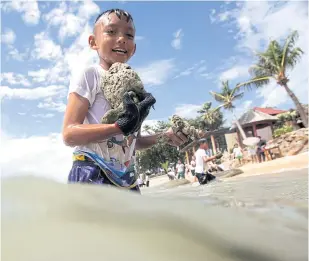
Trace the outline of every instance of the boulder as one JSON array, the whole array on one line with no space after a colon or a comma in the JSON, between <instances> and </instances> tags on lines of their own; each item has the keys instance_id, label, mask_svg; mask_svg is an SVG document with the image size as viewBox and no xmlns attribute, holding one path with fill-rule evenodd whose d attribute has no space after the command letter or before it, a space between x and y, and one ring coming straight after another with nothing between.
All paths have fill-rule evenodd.
<instances>
[{"instance_id":1,"label":"boulder","mask_svg":"<svg viewBox=\"0 0 309 261\"><path fill-rule=\"evenodd\" d=\"M272 148L278 146L279 146L280 149L283 156L288 156L295 155L303 151L309 150L308 149L308 128L303 128L292 132L284 134L272 140L268 141L267 146L267 148Z\"/></svg>"}]
</instances>

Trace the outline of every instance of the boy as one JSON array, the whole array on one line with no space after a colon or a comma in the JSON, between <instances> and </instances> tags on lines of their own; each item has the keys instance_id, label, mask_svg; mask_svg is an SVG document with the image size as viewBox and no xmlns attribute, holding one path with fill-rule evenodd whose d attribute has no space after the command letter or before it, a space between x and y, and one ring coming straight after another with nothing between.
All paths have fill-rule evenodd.
<instances>
[{"instance_id":1,"label":"boy","mask_svg":"<svg viewBox=\"0 0 309 261\"><path fill-rule=\"evenodd\" d=\"M198 150L195 153L195 163L196 165L195 170L195 174L201 186L202 185L203 185L210 181L211 181L216 178L215 176L211 174L206 171L205 173L205 169L208 170L208 166L207 163L219 157L220 156L213 156L211 157L207 156L206 151L208 148L207 140L205 139L200 139L199 142L200 145Z\"/></svg>"},{"instance_id":2,"label":"boy","mask_svg":"<svg viewBox=\"0 0 309 261\"><path fill-rule=\"evenodd\" d=\"M176 163L176 167L177 177L179 179L184 179L185 177L185 166L179 158L177 165Z\"/></svg>"},{"instance_id":3,"label":"boy","mask_svg":"<svg viewBox=\"0 0 309 261\"><path fill-rule=\"evenodd\" d=\"M100 124L100 120L110 107L101 90L100 83L100 76L108 70L112 64L117 62L126 63L134 54L136 50L135 37L135 27L131 15L126 11L119 9L111 9L100 14L95 21L93 34L89 36L88 42L91 49L97 52L100 64L91 66L85 70L78 81L70 83L68 101L63 124L63 140L66 145L74 147L73 165L68 178L69 182L91 183L112 185L140 192L136 183L138 176L135 172L133 154L136 149L144 149L156 144L158 137L165 136L171 146L179 146L187 141L187 137L178 131L176 136L170 128L164 133L143 137L138 134L142 123L138 119L145 119L151 106L156 102L149 92L140 103L136 104L127 96L123 99L126 110L114 124ZM128 137L129 143L125 143L124 135Z\"/></svg>"},{"instance_id":4,"label":"boy","mask_svg":"<svg viewBox=\"0 0 309 261\"><path fill-rule=\"evenodd\" d=\"M238 159L240 166L242 163L242 158L243 156L242 151L240 147L238 147L238 144L234 144L233 155L234 153L234 158L237 159Z\"/></svg>"}]
</instances>

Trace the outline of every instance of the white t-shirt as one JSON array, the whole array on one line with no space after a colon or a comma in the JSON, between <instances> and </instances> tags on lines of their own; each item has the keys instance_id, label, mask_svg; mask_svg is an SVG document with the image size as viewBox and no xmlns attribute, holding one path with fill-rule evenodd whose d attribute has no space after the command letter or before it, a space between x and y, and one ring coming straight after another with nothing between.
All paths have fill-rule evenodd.
<instances>
[{"instance_id":1,"label":"white t-shirt","mask_svg":"<svg viewBox=\"0 0 309 261\"><path fill-rule=\"evenodd\" d=\"M241 148L237 147L236 149L236 146L233 150L233 151L235 157L242 156Z\"/></svg>"},{"instance_id":2,"label":"white t-shirt","mask_svg":"<svg viewBox=\"0 0 309 261\"><path fill-rule=\"evenodd\" d=\"M192 160L190 165L190 169L193 170L195 170L196 164L197 163L193 160Z\"/></svg>"},{"instance_id":3,"label":"white t-shirt","mask_svg":"<svg viewBox=\"0 0 309 261\"><path fill-rule=\"evenodd\" d=\"M207 158L207 155L204 149L199 148L195 153L195 163L196 161L195 173L204 173L204 167L208 165L204 162L203 157L206 156Z\"/></svg>"},{"instance_id":4,"label":"white t-shirt","mask_svg":"<svg viewBox=\"0 0 309 261\"><path fill-rule=\"evenodd\" d=\"M86 116L84 120L84 124L99 124L103 116L110 108L110 104L105 98L101 89L101 75L107 72L99 65L92 65L84 70L78 80L70 83L69 90L69 94L74 92L87 99L90 105ZM121 169L125 167L132 158L135 145L135 139L129 148L124 149L119 145L111 141L120 142L123 140L123 135L117 135L112 139L104 140L100 142L88 144L83 146L76 146L73 151L81 151L79 150L95 153L105 160L112 163L114 168Z\"/></svg>"},{"instance_id":5,"label":"white t-shirt","mask_svg":"<svg viewBox=\"0 0 309 261\"><path fill-rule=\"evenodd\" d=\"M176 165L177 170L177 174L178 173L184 172L185 165L182 163Z\"/></svg>"}]
</instances>

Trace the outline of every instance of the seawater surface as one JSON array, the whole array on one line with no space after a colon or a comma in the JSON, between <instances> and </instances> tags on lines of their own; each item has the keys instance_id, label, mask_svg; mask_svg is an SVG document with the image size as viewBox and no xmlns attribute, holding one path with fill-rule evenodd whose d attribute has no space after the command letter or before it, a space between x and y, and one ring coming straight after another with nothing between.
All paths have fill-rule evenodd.
<instances>
[{"instance_id":1,"label":"seawater surface","mask_svg":"<svg viewBox=\"0 0 309 261\"><path fill-rule=\"evenodd\" d=\"M142 189L142 196L126 191L92 185L74 185L62 184L36 177L18 177L2 180L2 260L16 261L83 260L158 260L162 261L179 260L206 260L215 261L232 260L269 261L289 260L297 261L308 260L308 183L307 170L242 178L236 178L216 181L208 185L195 187L191 184L167 189L160 187Z\"/></svg>"}]
</instances>

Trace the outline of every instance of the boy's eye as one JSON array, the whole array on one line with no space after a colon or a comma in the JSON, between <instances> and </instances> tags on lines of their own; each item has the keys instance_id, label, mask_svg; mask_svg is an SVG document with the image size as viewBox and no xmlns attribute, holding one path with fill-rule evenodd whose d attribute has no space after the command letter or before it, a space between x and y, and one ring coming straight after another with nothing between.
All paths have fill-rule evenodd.
<instances>
[{"instance_id":1,"label":"boy's eye","mask_svg":"<svg viewBox=\"0 0 309 261\"><path fill-rule=\"evenodd\" d=\"M106 32L109 34L114 34L116 32L113 30L107 30Z\"/></svg>"},{"instance_id":2,"label":"boy's eye","mask_svg":"<svg viewBox=\"0 0 309 261\"><path fill-rule=\"evenodd\" d=\"M127 34L127 36L131 39L135 38L133 37L135 36L131 34Z\"/></svg>"}]
</instances>

